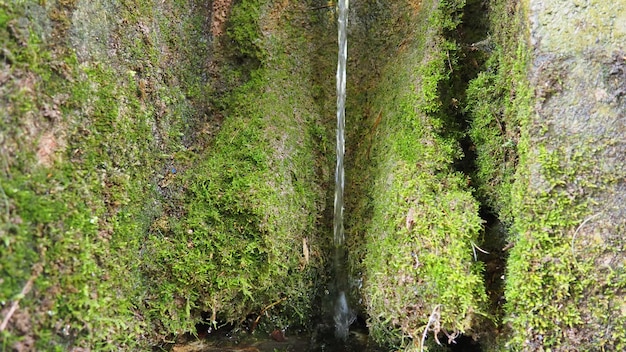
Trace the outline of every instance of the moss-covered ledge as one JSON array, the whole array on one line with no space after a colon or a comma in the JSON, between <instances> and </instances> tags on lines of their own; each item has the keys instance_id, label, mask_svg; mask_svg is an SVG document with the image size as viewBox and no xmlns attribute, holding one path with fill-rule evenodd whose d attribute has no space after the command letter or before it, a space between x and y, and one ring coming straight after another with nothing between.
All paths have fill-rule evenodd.
<instances>
[{"instance_id":1,"label":"moss-covered ledge","mask_svg":"<svg viewBox=\"0 0 626 352\"><path fill-rule=\"evenodd\" d=\"M352 46L351 56L368 55L375 64L354 67L351 77L361 77L361 70L368 72L352 94L362 106L351 107L362 114L363 122L352 122L354 161L348 171L351 190L361 190L348 209L348 238L353 276L363 279L359 293L369 318L370 332L377 341L385 344L419 349L424 335L434 344L432 336L447 333L451 338L461 333L471 334L486 314L486 298L482 275L482 263L476 262L473 255L482 226L478 211L478 202L473 198L466 176L455 170L454 164L462 155L451 99L446 98L451 91L453 70L457 69L460 46L444 35L455 30L461 21L464 1L423 1L419 5L407 0L384 8L355 4L357 14L362 14L363 20L355 20L358 33L354 37L365 37ZM385 43L380 42L380 35L385 37ZM358 119L358 113L353 113L349 115Z\"/></svg>"},{"instance_id":2,"label":"moss-covered ledge","mask_svg":"<svg viewBox=\"0 0 626 352\"><path fill-rule=\"evenodd\" d=\"M624 1L581 3L530 0L522 2L530 22L530 42L532 46L529 75L534 91L532 103L533 113L521 121L520 160L513 191L515 245L509 258L506 293L508 316L513 336L509 346L517 350L532 351L543 349L555 351L588 350L623 350L626 345L626 316L624 290L626 283L623 234L626 230L624 207L626 169L623 162L626 148L623 137L626 132L624 113L626 106L623 96L625 68L623 46L626 34L622 25L626 6Z\"/></svg>"},{"instance_id":3,"label":"moss-covered ledge","mask_svg":"<svg viewBox=\"0 0 626 352\"><path fill-rule=\"evenodd\" d=\"M471 134L476 144L479 190L510 229L510 250L505 277L505 317L500 344L490 348L519 351L624 350L625 339L624 288L626 282L624 263L624 164L624 102L622 97L624 29L618 25L626 4L621 1L607 3L532 1L492 1L492 55L485 72L472 82L469 92L473 123Z\"/></svg>"}]
</instances>

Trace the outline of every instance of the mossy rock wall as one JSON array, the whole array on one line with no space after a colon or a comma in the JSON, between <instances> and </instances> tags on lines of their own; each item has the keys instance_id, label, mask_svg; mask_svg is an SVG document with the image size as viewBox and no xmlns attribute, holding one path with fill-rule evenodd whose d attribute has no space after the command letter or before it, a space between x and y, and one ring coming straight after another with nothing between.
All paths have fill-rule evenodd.
<instances>
[{"instance_id":1,"label":"mossy rock wall","mask_svg":"<svg viewBox=\"0 0 626 352\"><path fill-rule=\"evenodd\" d=\"M468 95L473 122L470 134L476 144L479 190L509 229L509 254L505 276L505 334L492 350L539 351L604 350L619 351L624 349L624 282L624 171L623 117L624 105L621 92L624 30L620 24L625 4L620 2L493 1L492 5L491 56L486 68L470 85Z\"/></svg>"},{"instance_id":2,"label":"mossy rock wall","mask_svg":"<svg viewBox=\"0 0 626 352\"><path fill-rule=\"evenodd\" d=\"M98 1L0 2L0 39L3 49L1 68L3 79L0 123L2 170L0 186L3 207L0 234L2 245L0 258L2 315L6 319L12 306L19 301L19 309L13 314L0 338L3 350L70 350L74 347L98 349L132 349L160 340L151 320L157 316L169 321L167 311L149 312L144 302L147 293L142 267L148 259L142 250L147 234L154 221L167 211L168 197L190 157L185 139L194 136L192 125L200 125L207 110L205 83L201 74L211 57L210 38L204 34L202 20L210 14L210 7L199 2L173 3Z\"/></svg>"},{"instance_id":3,"label":"mossy rock wall","mask_svg":"<svg viewBox=\"0 0 626 352\"><path fill-rule=\"evenodd\" d=\"M175 311L175 303L167 299L171 294L186 296L200 311L211 312L210 320L216 324L217 320L241 323L246 317L268 315L260 322L269 329L304 326L311 320L315 304L313 300L320 291L328 234L321 225L326 199L320 176L329 172L326 160L319 161L320 136L325 134L319 108L314 99L312 65L306 57L312 53L302 30L290 27L289 16L299 16L298 20L308 20L301 4L243 1L234 5L231 21L233 40L244 42L247 47L233 54L250 61L252 68L231 67L229 73L247 78L218 102L225 105L222 126L211 146L187 171L183 183L186 190L182 217L169 219L166 230L153 233L145 250L155 259L150 265L150 277L155 279L155 299L160 300L157 306L169 306ZM239 17L251 19L252 23L235 22ZM264 308L278 303L272 310L265 313ZM189 319L188 315L179 317L181 321Z\"/></svg>"},{"instance_id":4,"label":"mossy rock wall","mask_svg":"<svg viewBox=\"0 0 626 352\"><path fill-rule=\"evenodd\" d=\"M0 350L142 350L171 341L184 332L194 332L197 321L210 324L237 323L262 315L257 330L308 323L323 272L325 233L321 220L327 197L325 183L329 178L329 162L318 154L328 141L322 117L328 115L314 98L322 94L314 81L325 71L313 72L316 44L307 30L316 19L301 2L273 1L204 2L200 1L0 1L1 82L0 91L0 306L2 318L12 315L0 336ZM19 309L9 314L13 303L19 302Z\"/></svg>"},{"instance_id":5,"label":"mossy rock wall","mask_svg":"<svg viewBox=\"0 0 626 352\"><path fill-rule=\"evenodd\" d=\"M309 325L324 291L332 249L330 215L334 130L335 15L331 4L322 0L155 1L105 0L0 1L0 317L11 317L0 333L1 350L144 350L169 343L202 322L213 326L229 323L260 330ZM472 33L475 12L484 2L476 0L387 1L360 1L351 3L346 162L346 225L352 308L368 319L371 335L382 345L420 349L423 336L451 337L462 333L481 340L483 350L556 351L587 350L622 351L626 346L624 243L626 187L624 126L626 65L625 1L489 0L489 31ZM507 260L503 289L483 274L496 273L478 260L483 240ZM479 213L487 209L497 215L509 237L489 240ZM474 171L461 167L475 153Z\"/></svg>"},{"instance_id":6,"label":"mossy rock wall","mask_svg":"<svg viewBox=\"0 0 626 352\"><path fill-rule=\"evenodd\" d=\"M358 292L365 314L369 317L370 331L379 342L398 345L403 338L419 349L425 329L432 341L432 334L471 334L486 312L486 298L481 263L475 261L474 252L482 226L478 205L468 186L468 179L453 166L463 155L449 97L460 48L459 44L445 35L460 24L464 1L423 1L418 4L413 2L398 2L391 6L377 7L373 4L354 4L355 42L350 55L368 57L353 66L350 76L363 80L349 95L363 105L349 107L348 116L352 118L352 144L348 149L352 152L348 172L350 187L347 194L361 194L348 208L347 240L350 244L351 271L362 286Z\"/></svg>"},{"instance_id":7,"label":"mossy rock wall","mask_svg":"<svg viewBox=\"0 0 626 352\"><path fill-rule=\"evenodd\" d=\"M554 351L589 350L623 350L626 345L626 322L624 289L626 278L623 236L626 230L624 200L626 196L624 184L626 173L623 160L626 151L624 113L626 107L623 97L625 67L623 46L626 35L623 25L626 6L625 1L569 3L546 1L527 1L522 4L530 21L530 41L532 52L529 62L529 81L534 90L531 102L532 113L521 120L520 158L512 194L515 222L513 227L515 246L510 253L506 282L507 311L513 335L510 345L516 349L531 351L549 349Z\"/></svg>"},{"instance_id":8,"label":"mossy rock wall","mask_svg":"<svg viewBox=\"0 0 626 352\"><path fill-rule=\"evenodd\" d=\"M472 268L471 250L480 231L480 220L471 215L478 208L467 186L475 188L474 196L497 215L509 237L492 239L502 244L496 249L507 260L503 288L488 287L492 306L486 310L499 333L481 340L487 350L522 350L623 349L623 287L624 283L623 236L623 146L621 141L623 116L622 82L624 59L623 51L622 2L608 4L507 1L490 1L489 35L470 45L468 50L484 52L489 60L464 93L454 92L451 72L468 64L460 61L469 58L451 38L450 32L460 33L460 10L466 3L443 2L400 3L383 9L371 4L354 6L354 31L367 40L353 44L351 57L363 55L361 49L372 59L357 62L353 68L361 84L349 95L361 98L353 113L363 119L351 130L353 161L348 172L351 193L364 195L348 205L348 240L351 244L351 268L367 315L375 338L388 342L402 336L418 340L433 315L449 331L471 332L472 323L457 309L447 323L427 288L439 281L419 257L436 253L447 267L456 267L451 258L460 258L457 272L465 272L466 295L446 295L451 301L472 303L464 306L480 314L485 299L479 265ZM476 168L463 183L452 166L460 151L449 97L461 102L468 119ZM427 226L450 194L460 210L434 222L453 235L456 224L467 223L458 253L452 251L454 240L445 243L446 253L436 248L437 228ZM443 274L453 281L433 292L454 292L454 274ZM405 23L410 23L419 35L412 33Z\"/></svg>"}]
</instances>

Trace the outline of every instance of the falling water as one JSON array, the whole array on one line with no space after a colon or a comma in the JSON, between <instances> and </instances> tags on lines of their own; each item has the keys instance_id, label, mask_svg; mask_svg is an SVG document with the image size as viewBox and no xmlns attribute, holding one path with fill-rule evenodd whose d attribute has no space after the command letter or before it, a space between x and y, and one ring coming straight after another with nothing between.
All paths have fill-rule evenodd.
<instances>
[{"instance_id":1,"label":"falling water","mask_svg":"<svg viewBox=\"0 0 626 352\"><path fill-rule=\"evenodd\" d=\"M346 81L347 49L347 38L348 0L339 0L338 33L338 42L339 48L338 53L337 78L337 142L336 149L337 159L335 179L334 225L334 242L336 246L342 246L344 242L343 212L344 206L343 198L344 194L344 166L345 140L344 136L345 122Z\"/></svg>"},{"instance_id":2,"label":"falling water","mask_svg":"<svg viewBox=\"0 0 626 352\"><path fill-rule=\"evenodd\" d=\"M345 340L349 331L349 327L356 317L349 307L345 292L348 287L348 277L344 265L346 258L346 250L344 244L345 238L343 221L344 199L344 165L345 143L344 135L345 121L346 81L347 45L348 0L339 0L338 11L338 43L339 47L338 54L337 79L337 142L336 149L337 159L335 181L334 222L335 268L335 286L336 294L334 307L335 337Z\"/></svg>"}]
</instances>

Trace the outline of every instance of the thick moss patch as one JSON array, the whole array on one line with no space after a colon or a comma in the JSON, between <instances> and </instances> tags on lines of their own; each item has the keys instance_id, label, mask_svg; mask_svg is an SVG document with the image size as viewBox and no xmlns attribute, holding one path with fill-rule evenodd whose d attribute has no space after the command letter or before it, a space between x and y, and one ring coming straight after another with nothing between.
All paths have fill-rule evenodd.
<instances>
[{"instance_id":1,"label":"thick moss patch","mask_svg":"<svg viewBox=\"0 0 626 352\"><path fill-rule=\"evenodd\" d=\"M261 67L252 69L249 80L220 100L224 117L221 129L211 147L197 157L194 166L188 169L183 181L185 192L181 217L170 217L162 227L150 235L146 250L154 260L147 267L156 288L150 303L177 313L164 325L189 324L189 314L184 314L169 297L179 297L188 308L209 313L209 323L216 324L220 321L239 323L251 314L255 319L267 307L279 302L259 322L268 329L306 326L312 314L313 302L321 287L320 274L324 268L322 252L323 240L327 235L320 226L319 215L325 205L325 191L319 185L315 138L320 121L315 102L307 89L313 82L294 81L291 76L308 77L310 66L298 63L307 51L305 47L286 56L284 44L294 49L304 44L304 37L287 35L274 37L272 42L264 41L258 32L256 39L268 54L261 61ZM257 4L261 18L272 15L275 9L267 4ZM293 9L283 9L277 21L292 13ZM237 6L250 6L244 2Z\"/></svg>"},{"instance_id":2,"label":"thick moss patch","mask_svg":"<svg viewBox=\"0 0 626 352\"><path fill-rule=\"evenodd\" d=\"M0 121L0 205L0 301L3 319L15 301L20 303L1 336L2 349L68 350L72 348L136 350L169 341L184 331L191 331L206 311L210 320L241 322L250 313L273 317L260 321L274 328L302 322L310 315L319 270L323 263L318 219L326 198L318 184L317 144L323 131L308 86L290 75L314 76L306 59L308 51L302 27L289 27L292 20L308 24L307 12L281 4L254 2L239 3L231 27L253 28L255 37L233 35L236 44L216 55L217 39L209 37L210 4L197 2L159 2L123 1L105 6L95 2L60 1L43 6L34 2L0 3L0 38L3 48L0 70L2 74ZM285 34L264 36L277 31L279 21ZM226 63L246 61L234 69ZM90 13L97 13L99 21L90 21Z\"/></svg>"},{"instance_id":3,"label":"thick moss patch","mask_svg":"<svg viewBox=\"0 0 626 352\"><path fill-rule=\"evenodd\" d=\"M494 52L486 70L470 85L471 109L474 116L472 134L477 149L479 190L511 230L510 251L505 278L506 314L503 327L508 334L495 349L568 351L573 349L594 350L622 350L624 345L623 285L625 281L623 259L623 241L617 240L623 231L623 205L622 164L614 156L622 153L623 147L615 138L624 134L618 117L623 102L609 93L616 88L611 72L620 76L621 59L611 52L611 42L602 31L603 25L583 29L583 33L570 37L560 16L570 10L550 1L540 4L497 1L493 3L492 27ZM589 16L594 20L597 9L582 6L572 16ZM531 29L525 26L527 16L538 19L531 22ZM590 32L603 40L588 41ZM532 56L528 43L529 34L533 44ZM613 126L610 131L599 126Z\"/></svg>"},{"instance_id":4,"label":"thick moss patch","mask_svg":"<svg viewBox=\"0 0 626 352\"><path fill-rule=\"evenodd\" d=\"M181 15L190 4L170 12L138 3L130 7L123 3L96 9L101 16L121 16L124 25L105 20L107 26L82 21L91 4L64 1L44 6L31 2L0 6L0 30L4 56L0 68L3 76L1 129L2 169L0 180L3 208L0 234L2 242L0 299L4 318L8 315L9 307L19 300L19 305L2 334L2 350L66 350L77 347L107 350L146 348L154 339L143 302L145 292L140 265L145 259L140 249L146 231L163 210L163 178L173 179L172 170L186 163L182 133L204 113L199 98L206 92L198 80L184 77L201 77L196 63L206 59L207 51L199 51L194 58L162 54L161 50L173 53L192 42L201 48L203 39L191 24L202 16L202 6L191 18ZM174 21L184 28L178 31L169 28ZM116 53L103 64L100 60L108 53ZM31 291L22 291L30 281Z\"/></svg>"},{"instance_id":5,"label":"thick moss patch","mask_svg":"<svg viewBox=\"0 0 626 352\"><path fill-rule=\"evenodd\" d=\"M423 334L446 334L470 333L485 312L486 297L481 274L482 264L474 261L473 246L478 245L482 222L478 214L478 203L473 199L466 176L454 170L454 162L463 155L453 127L454 117L449 115L451 101L442 99L442 92L450 93L452 71L456 65L457 44L443 35L448 31L452 31L460 22L464 2L444 1L440 2L422 2L418 9L407 3L387 10L390 18L395 18L394 10L401 11L416 28L398 39L398 45L387 49L395 51L395 58L380 62L380 75L375 78L375 86L360 95L366 98L370 129L365 131L364 143L359 151L356 169L362 169L367 178L352 176L356 186L364 189L366 200L352 210L359 220L352 222L348 230L354 274L361 276L363 281L360 293L370 320L371 333L378 341L399 344L401 339L410 338L415 348L420 346Z\"/></svg>"},{"instance_id":6,"label":"thick moss patch","mask_svg":"<svg viewBox=\"0 0 626 352\"><path fill-rule=\"evenodd\" d=\"M624 329L626 318L623 308L626 273L624 269L624 244L621 238L624 231L624 168L621 156L626 149L621 140L625 132L623 120L624 101L612 92L618 90L614 76L622 77L623 58L614 51L615 41L624 36L618 30L613 38L607 34L614 31L603 26L591 26L572 38L572 46L564 47L558 44L565 42L571 33L554 27L560 20L558 14L565 9L558 4L550 2L540 8L528 7L529 16L535 15L542 20L531 24L531 38L536 44L532 58L531 83L534 88L533 113L521 121L520 162L513 191L516 243L509 260L507 298L514 344L525 350L544 348L561 351L580 349L622 350L626 345ZM598 10L611 11L616 6L625 6L624 2L582 8L572 16L600 24L605 22L598 18Z\"/></svg>"}]
</instances>

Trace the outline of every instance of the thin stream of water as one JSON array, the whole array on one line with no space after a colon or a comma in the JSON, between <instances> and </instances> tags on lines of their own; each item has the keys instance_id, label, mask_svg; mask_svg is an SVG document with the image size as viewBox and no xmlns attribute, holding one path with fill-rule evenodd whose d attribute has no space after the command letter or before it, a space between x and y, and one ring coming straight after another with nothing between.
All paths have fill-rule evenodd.
<instances>
[{"instance_id":1,"label":"thin stream of water","mask_svg":"<svg viewBox=\"0 0 626 352\"><path fill-rule=\"evenodd\" d=\"M345 239L343 221L343 217L344 203L343 199L344 193L344 167L345 139L344 135L345 125L346 80L347 50L347 40L348 0L340 0L339 4L338 23L338 44L339 42L337 73L337 127L336 134L337 138L336 151L337 165L336 163L335 184L334 219L334 242L336 246L342 246Z\"/></svg>"},{"instance_id":2,"label":"thin stream of water","mask_svg":"<svg viewBox=\"0 0 626 352\"><path fill-rule=\"evenodd\" d=\"M335 334L337 338L345 340L349 332L349 327L355 319L355 315L349 307L346 292L348 285L348 277L344 267L345 259L345 252L344 244L345 238L343 221L344 201L344 167L345 139L344 135L345 123L346 81L347 51L348 0L339 0L338 9L338 46L337 85L337 137L336 154L337 160L335 180L334 220L335 270L335 285L336 293L334 309Z\"/></svg>"}]
</instances>

